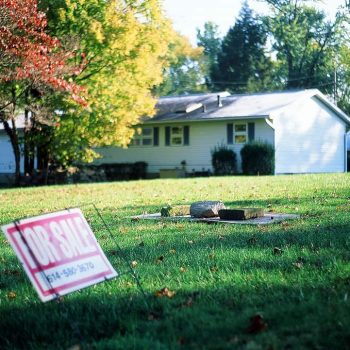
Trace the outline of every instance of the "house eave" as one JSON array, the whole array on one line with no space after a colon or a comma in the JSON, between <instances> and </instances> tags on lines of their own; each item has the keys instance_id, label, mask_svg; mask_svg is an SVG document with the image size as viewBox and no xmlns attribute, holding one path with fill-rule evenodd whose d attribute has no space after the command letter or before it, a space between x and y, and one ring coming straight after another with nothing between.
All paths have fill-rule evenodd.
<instances>
[{"instance_id":1,"label":"house eave","mask_svg":"<svg viewBox=\"0 0 350 350\"><path fill-rule=\"evenodd\" d=\"M173 124L177 123L178 124L189 123L210 122L230 121L246 119L263 119L270 118L270 115L253 115L249 116L239 116L217 117L208 118L194 119L181 119L159 120L155 120L149 119L139 123L139 125L144 124Z\"/></svg>"}]
</instances>

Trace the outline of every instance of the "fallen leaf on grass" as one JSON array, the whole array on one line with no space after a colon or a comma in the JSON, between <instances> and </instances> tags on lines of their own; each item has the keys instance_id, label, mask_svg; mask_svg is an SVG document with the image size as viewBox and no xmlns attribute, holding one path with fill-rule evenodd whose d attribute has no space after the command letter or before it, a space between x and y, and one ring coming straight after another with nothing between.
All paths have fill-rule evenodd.
<instances>
[{"instance_id":1,"label":"fallen leaf on grass","mask_svg":"<svg viewBox=\"0 0 350 350\"><path fill-rule=\"evenodd\" d=\"M175 292L171 291L166 287L165 287L160 290L155 292L154 295L157 297L165 297L172 298L175 294Z\"/></svg>"},{"instance_id":2,"label":"fallen leaf on grass","mask_svg":"<svg viewBox=\"0 0 350 350\"><path fill-rule=\"evenodd\" d=\"M189 244L193 244L195 242L193 240L189 240L188 242Z\"/></svg>"},{"instance_id":3,"label":"fallen leaf on grass","mask_svg":"<svg viewBox=\"0 0 350 350\"><path fill-rule=\"evenodd\" d=\"M181 268L180 266L180 272L184 273L185 272L187 271L187 268L186 268L182 266Z\"/></svg>"},{"instance_id":4,"label":"fallen leaf on grass","mask_svg":"<svg viewBox=\"0 0 350 350\"><path fill-rule=\"evenodd\" d=\"M293 266L299 269L301 269L302 268L305 261L305 259L301 257L299 257L296 262L293 263Z\"/></svg>"},{"instance_id":5,"label":"fallen leaf on grass","mask_svg":"<svg viewBox=\"0 0 350 350\"><path fill-rule=\"evenodd\" d=\"M175 249L171 249L170 248L169 253L174 254L176 253L176 250Z\"/></svg>"},{"instance_id":6,"label":"fallen leaf on grass","mask_svg":"<svg viewBox=\"0 0 350 350\"><path fill-rule=\"evenodd\" d=\"M266 330L268 326L264 319L263 318L260 314L256 314L250 318L250 325L247 330L248 333L256 334Z\"/></svg>"},{"instance_id":7,"label":"fallen leaf on grass","mask_svg":"<svg viewBox=\"0 0 350 350\"><path fill-rule=\"evenodd\" d=\"M137 265L138 264L137 261L132 261L130 265L131 265L131 267L135 268Z\"/></svg>"},{"instance_id":8,"label":"fallen leaf on grass","mask_svg":"<svg viewBox=\"0 0 350 350\"><path fill-rule=\"evenodd\" d=\"M294 262L293 265L295 267L298 269L301 269L303 267L303 263L299 261L298 262Z\"/></svg>"},{"instance_id":9,"label":"fallen leaf on grass","mask_svg":"<svg viewBox=\"0 0 350 350\"><path fill-rule=\"evenodd\" d=\"M12 291L8 292L7 295L8 299L15 299L17 297L16 292Z\"/></svg>"},{"instance_id":10,"label":"fallen leaf on grass","mask_svg":"<svg viewBox=\"0 0 350 350\"><path fill-rule=\"evenodd\" d=\"M273 253L275 255L279 255L283 254L283 250L281 248L275 247L274 246Z\"/></svg>"},{"instance_id":11,"label":"fallen leaf on grass","mask_svg":"<svg viewBox=\"0 0 350 350\"><path fill-rule=\"evenodd\" d=\"M219 271L218 270L218 267L215 265L214 265L210 267L210 271L215 272Z\"/></svg>"}]
</instances>

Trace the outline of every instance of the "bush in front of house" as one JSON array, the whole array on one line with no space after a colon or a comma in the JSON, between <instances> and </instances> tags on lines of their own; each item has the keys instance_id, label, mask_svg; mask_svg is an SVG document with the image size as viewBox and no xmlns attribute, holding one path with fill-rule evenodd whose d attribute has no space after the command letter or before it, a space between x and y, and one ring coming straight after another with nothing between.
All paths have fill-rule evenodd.
<instances>
[{"instance_id":1,"label":"bush in front of house","mask_svg":"<svg viewBox=\"0 0 350 350\"><path fill-rule=\"evenodd\" d=\"M139 161L135 163L123 163L103 164L102 166L104 169L108 181L125 180L132 180L145 179L146 177L148 163Z\"/></svg>"},{"instance_id":2,"label":"bush in front of house","mask_svg":"<svg viewBox=\"0 0 350 350\"><path fill-rule=\"evenodd\" d=\"M245 145L241 150L242 172L246 175L267 175L274 174L275 162L275 152L274 148L271 144L259 141L255 141Z\"/></svg>"},{"instance_id":3,"label":"bush in front of house","mask_svg":"<svg viewBox=\"0 0 350 350\"><path fill-rule=\"evenodd\" d=\"M213 149L211 153L212 157L212 164L214 171L214 175L231 175L236 173L237 158L235 152L224 145L218 145Z\"/></svg>"}]
</instances>

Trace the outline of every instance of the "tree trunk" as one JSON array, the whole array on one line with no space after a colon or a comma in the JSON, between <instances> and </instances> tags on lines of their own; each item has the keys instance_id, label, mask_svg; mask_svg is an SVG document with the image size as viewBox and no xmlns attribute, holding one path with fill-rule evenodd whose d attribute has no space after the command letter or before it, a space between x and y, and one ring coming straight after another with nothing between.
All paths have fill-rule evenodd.
<instances>
[{"instance_id":1,"label":"tree trunk","mask_svg":"<svg viewBox=\"0 0 350 350\"><path fill-rule=\"evenodd\" d=\"M30 155L29 136L29 111L27 110L25 110L25 119L24 138L24 173L27 174L31 174L30 163Z\"/></svg>"},{"instance_id":2,"label":"tree trunk","mask_svg":"<svg viewBox=\"0 0 350 350\"><path fill-rule=\"evenodd\" d=\"M34 168L35 162L35 145L32 138L33 134L33 116L29 117L29 112L27 109L25 112L25 118L24 141L24 170L25 174L32 176L34 175L35 167Z\"/></svg>"}]
</instances>

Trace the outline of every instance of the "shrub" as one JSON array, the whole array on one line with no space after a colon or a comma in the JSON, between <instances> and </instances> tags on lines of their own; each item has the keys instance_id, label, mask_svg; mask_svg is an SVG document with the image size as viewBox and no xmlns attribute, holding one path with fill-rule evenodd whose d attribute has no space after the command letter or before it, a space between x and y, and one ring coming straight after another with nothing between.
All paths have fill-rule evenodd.
<instances>
[{"instance_id":1,"label":"shrub","mask_svg":"<svg viewBox=\"0 0 350 350\"><path fill-rule=\"evenodd\" d=\"M142 161L134 163L123 163L103 164L102 167L104 168L106 175L108 181L123 180L133 180L142 179L146 178L148 164Z\"/></svg>"},{"instance_id":2,"label":"shrub","mask_svg":"<svg viewBox=\"0 0 350 350\"><path fill-rule=\"evenodd\" d=\"M212 155L212 165L214 170L214 174L217 175L227 175L234 174L236 171L236 162L237 164L236 156L235 152L224 145L218 145L213 149L211 153Z\"/></svg>"},{"instance_id":3,"label":"shrub","mask_svg":"<svg viewBox=\"0 0 350 350\"><path fill-rule=\"evenodd\" d=\"M243 174L250 175L265 175L274 174L275 162L275 154L274 147L270 144L258 141L257 141L246 144L240 151L242 163L242 168Z\"/></svg>"}]
</instances>

